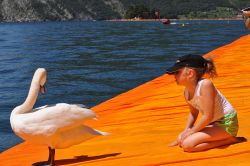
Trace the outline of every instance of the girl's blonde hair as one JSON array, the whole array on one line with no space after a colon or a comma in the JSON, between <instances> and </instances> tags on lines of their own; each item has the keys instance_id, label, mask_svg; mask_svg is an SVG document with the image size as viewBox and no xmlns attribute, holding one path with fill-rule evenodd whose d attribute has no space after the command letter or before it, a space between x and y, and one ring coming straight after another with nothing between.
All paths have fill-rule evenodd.
<instances>
[{"instance_id":1,"label":"girl's blonde hair","mask_svg":"<svg viewBox=\"0 0 250 166\"><path fill-rule=\"evenodd\" d=\"M210 78L215 78L217 75L216 68L213 60L211 57L205 59L206 61L205 66L204 64L204 68L195 68L194 70L196 71L198 79L200 79L203 75L207 74Z\"/></svg>"}]
</instances>

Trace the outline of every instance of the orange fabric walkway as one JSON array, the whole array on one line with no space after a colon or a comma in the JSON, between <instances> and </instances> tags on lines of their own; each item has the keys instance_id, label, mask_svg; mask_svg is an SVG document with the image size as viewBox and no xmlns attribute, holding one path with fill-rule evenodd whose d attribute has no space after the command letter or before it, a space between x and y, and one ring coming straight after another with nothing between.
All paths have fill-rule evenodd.
<instances>
[{"instance_id":1,"label":"orange fabric walkway","mask_svg":"<svg viewBox=\"0 0 250 166\"><path fill-rule=\"evenodd\" d=\"M175 139L177 135L185 126L188 110L183 97L183 87L176 85L173 78L167 75L163 75L143 85L118 96L92 108L99 115L99 121L89 121L88 124L98 129L112 133L112 136L98 137L67 149L56 150L56 165L70 165L75 166L79 165L98 166L153 166L173 164L174 165L188 165L192 166L203 165L209 165L246 166L250 165L250 141L225 147L213 149L205 152L193 153L185 153L178 147L168 147L167 144ZM213 56L216 64L219 76L213 81L216 86L229 100L238 112L239 123L240 127L238 136L243 136L250 140L250 104L250 35L247 35L226 46L216 49L205 56ZM24 142L0 154L0 164L6 166L27 166L37 162L47 160L48 151L46 147L32 144Z\"/></svg>"}]
</instances>

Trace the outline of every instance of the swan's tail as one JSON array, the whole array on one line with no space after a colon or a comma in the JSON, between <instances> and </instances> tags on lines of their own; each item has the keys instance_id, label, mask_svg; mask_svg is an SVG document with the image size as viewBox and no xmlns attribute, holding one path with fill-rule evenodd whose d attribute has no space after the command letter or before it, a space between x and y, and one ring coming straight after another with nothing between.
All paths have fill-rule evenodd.
<instances>
[{"instance_id":1,"label":"swan's tail","mask_svg":"<svg viewBox=\"0 0 250 166\"><path fill-rule=\"evenodd\" d=\"M103 132L95 129L94 130L98 136L99 135L106 136L111 135L111 134L107 132Z\"/></svg>"},{"instance_id":2,"label":"swan's tail","mask_svg":"<svg viewBox=\"0 0 250 166\"><path fill-rule=\"evenodd\" d=\"M111 134L107 132L103 132L98 130L85 125L83 125L78 129L80 129L82 134L84 134L96 136L100 135L105 136L109 135Z\"/></svg>"}]
</instances>

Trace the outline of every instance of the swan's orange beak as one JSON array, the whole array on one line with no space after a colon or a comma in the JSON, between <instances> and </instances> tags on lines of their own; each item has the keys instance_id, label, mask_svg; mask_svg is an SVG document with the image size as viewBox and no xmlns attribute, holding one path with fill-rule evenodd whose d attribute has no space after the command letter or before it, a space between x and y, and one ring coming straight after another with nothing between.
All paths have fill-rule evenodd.
<instances>
[{"instance_id":1,"label":"swan's orange beak","mask_svg":"<svg viewBox=\"0 0 250 166\"><path fill-rule=\"evenodd\" d=\"M40 90L43 95L46 93L46 89L44 85L42 86L40 86Z\"/></svg>"}]
</instances>

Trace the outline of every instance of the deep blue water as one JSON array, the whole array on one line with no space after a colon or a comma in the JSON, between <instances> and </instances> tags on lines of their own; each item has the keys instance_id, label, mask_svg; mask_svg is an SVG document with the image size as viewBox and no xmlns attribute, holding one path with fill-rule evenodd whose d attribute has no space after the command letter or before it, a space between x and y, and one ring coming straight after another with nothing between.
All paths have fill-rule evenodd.
<instances>
[{"instance_id":1,"label":"deep blue water","mask_svg":"<svg viewBox=\"0 0 250 166\"><path fill-rule=\"evenodd\" d=\"M25 100L33 74L36 68L40 67L44 67L48 70L47 92L46 96L41 96L37 102L36 106L61 102L74 103L81 103L91 107L146 82L163 74L165 69L175 61L176 57L189 53L204 54L214 49L229 43L249 33L245 28L243 21L179 21L171 25L164 25L157 22L101 22L56 22L34 23L0 23L0 71L1 75L0 84L0 152L5 150L23 141L15 136L10 127L9 118L11 112L14 107L21 104Z\"/></svg>"}]
</instances>

